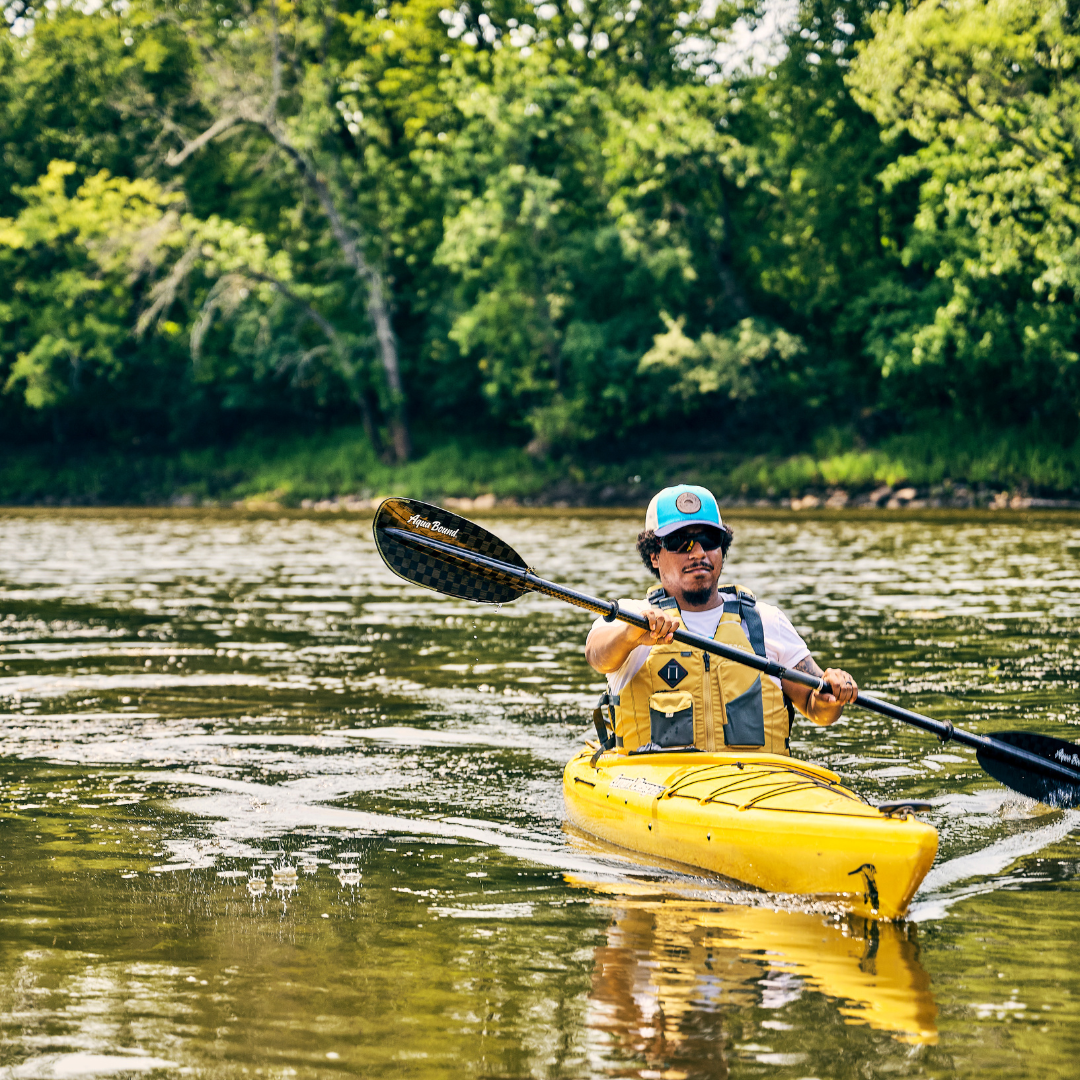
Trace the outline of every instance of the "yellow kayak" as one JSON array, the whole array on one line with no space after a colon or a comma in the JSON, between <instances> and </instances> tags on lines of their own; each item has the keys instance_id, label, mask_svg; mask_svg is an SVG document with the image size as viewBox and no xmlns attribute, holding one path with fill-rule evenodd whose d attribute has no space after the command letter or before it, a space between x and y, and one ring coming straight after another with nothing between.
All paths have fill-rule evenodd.
<instances>
[{"instance_id":1,"label":"yellow kayak","mask_svg":"<svg viewBox=\"0 0 1080 1080\"><path fill-rule=\"evenodd\" d=\"M867 804L826 768L773 754L673 752L628 756L609 751L594 760L594 748L587 747L567 764L564 774L564 793L569 821L583 831L624 848L709 871L768 892L804 895L834 903L855 914L887 919L901 918L936 856L937 830L903 810L889 814Z\"/></svg>"}]
</instances>

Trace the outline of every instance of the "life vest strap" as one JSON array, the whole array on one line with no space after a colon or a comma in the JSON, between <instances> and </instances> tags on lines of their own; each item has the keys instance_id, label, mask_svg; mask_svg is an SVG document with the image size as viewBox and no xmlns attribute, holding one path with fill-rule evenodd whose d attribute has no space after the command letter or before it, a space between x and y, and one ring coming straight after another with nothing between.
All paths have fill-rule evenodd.
<instances>
[{"instance_id":1,"label":"life vest strap","mask_svg":"<svg viewBox=\"0 0 1080 1080\"><path fill-rule=\"evenodd\" d=\"M600 755L616 746L617 742L615 731L615 715L614 708L620 704L620 695L613 695L608 692L603 692L599 697L597 705L593 712L593 722L600 744L592 759L592 764L595 764ZM604 712L605 705L610 714L611 730L609 734Z\"/></svg>"},{"instance_id":2,"label":"life vest strap","mask_svg":"<svg viewBox=\"0 0 1080 1080\"><path fill-rule=\"evenodd\" d=\"M655 587L647 593L646 598L647 602L651 605L663 609L669 609L674 608L678 611L678 605L677 600L673 597L669 596L663 586L661 585Z\"/></svg>"},{"instance_id":3,"label":"life vest strap","mask_svg":"<svg viewBox=\"0 0 1080 1080\"><path fill-rule=\"evenodd\" d=\"M754 651L758 656L765 658L766 654L762 619L756 608L756 599L751 592L739 589L738 594L739 612L742 620L746 623L747 636Z\"/></svg>"},{"instance_id":4,"label":"life vest strap","mask_svg":"<svg viewBox=\"0 0 1080 1080\"><path fill-rule=\"evenodd\" d=\"M756 598L751 591L737 585L719 585L718 592L735 590L737 599L723 601L723 614L737 614L746 625L747 637L755 654L763 658L767 656L765 647L763 623L756 607ZM663 609L678 608L678 604L674 597L669 596L662 585L651 589L645 598L650 605Z\"/></svg>"}]
</instances>

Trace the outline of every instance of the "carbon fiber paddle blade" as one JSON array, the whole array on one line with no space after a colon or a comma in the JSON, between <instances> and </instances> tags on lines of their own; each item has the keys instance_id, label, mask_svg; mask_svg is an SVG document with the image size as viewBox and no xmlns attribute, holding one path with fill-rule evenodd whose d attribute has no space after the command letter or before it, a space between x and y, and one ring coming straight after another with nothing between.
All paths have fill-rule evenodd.
<instances>
[{"instance_id":1,"label":"carbon fiber paddle blade","mask_svg":"<svg viewBox=\"0 0 1080 1080\"><path fill-rule=\"evenodd\" d=\"M524 569L528 567L517 553L502 541L473 522L434 505L415 500L392 498L384 501L377 510L373 526L376 545L383 560L394 573L408 581L447 595L486 604L510 603L527 591L516 581L499 575L497 571L472 565L466 560L471 552ZM405 538L388 534L387 529L409 533L460 549L463 557L460 561L451 554L411 545Z\"/></svg>"},{"instance_id":2,"label":"carbon fiber paddle blade","mask_svg":"<svg viewBox=\"0 0 1080 1080\"><path fill-rule=\"evenodd\" d=\"M1071 808L1080 805L1080 776L1075 786L1058 777L1045 775L1019 764L1001 759L988 750L978 750L977 757L980 766L992 777L1011 789L1052 807ZM1037 755L1055 764L1080 771L1080 746L1066 741L1027 732L1000 732L990 737L1006 747L1016 747Z\"/></svg>"}]
</instances>

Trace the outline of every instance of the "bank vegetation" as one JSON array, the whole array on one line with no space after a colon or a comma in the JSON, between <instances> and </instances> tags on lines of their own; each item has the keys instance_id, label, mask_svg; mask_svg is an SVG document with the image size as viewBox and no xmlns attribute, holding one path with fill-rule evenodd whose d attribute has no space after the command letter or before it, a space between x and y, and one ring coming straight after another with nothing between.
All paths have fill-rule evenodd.
<instances>
[{"instance_id":1,"label":"bank vegetation","mask_svg":"<svg viewBox=\"0 0 1080 1080\"><path fill-rule=\"evenodd\" d=\"M223 0L148 0L35 6L13 0L0 43L0 501L273 500L288 503L399 490L430 496L632 500L638 487L677 476L705 478L731 500L915 490L919 499L1063 496L1080 491L1077 285L1080 280L1080 28L1075 0L926 0L922 3L650 0ZM736 47L757 26L757 51Z\"/></svg>"}]
</instances>

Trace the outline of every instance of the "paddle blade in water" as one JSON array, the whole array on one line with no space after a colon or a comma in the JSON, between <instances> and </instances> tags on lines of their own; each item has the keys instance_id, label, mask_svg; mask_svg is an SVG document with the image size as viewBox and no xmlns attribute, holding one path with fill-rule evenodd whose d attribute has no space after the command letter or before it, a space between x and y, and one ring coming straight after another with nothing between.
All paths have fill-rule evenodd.
<instances>
[{"instance_id":1,"label":"paddle blade in water","mask_svg":"<svg viewBox=\"0 0 1080 1080\"><path fill-rule=\"evenodd\" d=\"M1077 783L1072 785L1064 778L1040 773L1034 765L1030 767L996 756L992 750L982 749L977 752L978 763L992 777L1008 787L1052 807L1069 808L1080 805L1080 746L1066 741L1027 732L1000 732L989 737L995 742L1001 743L1006 754L1009 747L1015 747L1036 755L1050 763L1077 771Z\"/></svg>"},{"instance_id":2,"label":"paddle blade in water","mask_svg":"<svg viewBox=\"0 0 1080 1080\"><path fill-rule=\"evenodd\" d=\"M409 543L404 534L413 534L420 538L439 541L441 546L461 549L464 555L477 554L523 569L528 568L517 553L497 537L470 521L436 506L415 500L392 498L382 502L376 513L373 529L378 551L391 570L408 581L445 594L482 603L498 604L511 602L527 591L521 584L498 573L455 558L452 552L442 550L436 551Z\"/></svg>"}]
</instances>

